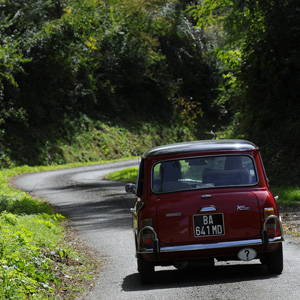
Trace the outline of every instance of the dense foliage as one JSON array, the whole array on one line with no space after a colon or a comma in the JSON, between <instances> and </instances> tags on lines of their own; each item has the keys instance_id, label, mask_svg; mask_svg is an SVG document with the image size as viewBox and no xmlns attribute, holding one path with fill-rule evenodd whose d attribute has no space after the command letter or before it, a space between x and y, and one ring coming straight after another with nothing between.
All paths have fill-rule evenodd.
<instances>
[{"instance_id":1,"label":"dense foliage","mask_svg":"<svg viewBox=\"0 0 300 300\"><path fill-rule=\"evenodd\" d=\"M276 181L281 184L298 183L300 176L299 168L300 162L298 153L300 149L300 133L298 129L300 125L299 115L300 111L300 61L299 57L300 47L300 2L295 0L288 0L284 1L260 1L250 8L250 17L260 19L264 30L256 28L259 24L251 26L243 50L243 63L240 78L245 89L245 95L242 102L242 113L243 121L239 130L239 135L243 131L251 138L256 140L258 144L263 145L268 164L269 172ZM256 32L260 33L258 38Z\"/></svg>"},{"instance_id":2,"label":"dense foliage","mask_svg":"<svg viewBox=\"0 0 300 300\"><path fill-rule=\"evenodd\" d=\"M63 162L64 158L60 148L61 141L71 144L73 136L80 130L81 123L77 126L74 121L86 116L90 120L107 122L109 120L126 128L129 120L135 120L136 128L146 121L156 121L168 127L172 124L180 124L192 129L198 116L209 110L216 84L214 60L207 55L208 42L201 29L196 29L190 21L182 3L175 1L152 1L150 6L146 1L139 0L115 1L78 0L46 1L31 0L27 1L17 1L1 0L0 4L1 14L1 29L0 84L1 159L2 165L9 164L12 160L18 164L48 164L47 152L57 153L55 162Z\"/></svg>"},{"instance_id":3,"label":"dense foliage","mask_svg":"<svg viewBox=\"0 0 300 300\"><path fill-rule=\"evenodd\" d=\"M140 141L149 130L143 132L138 129L153 125L157 130L150 146L160 143L199 138L228 137L240 137L249 139L258 144L262 151L270 177L278 182L287 165L300 163L298 158L299 140L298 122L299 104L299 15L300 5L298 0L203 0L199 1L159 0L154 1L130 0L76 0L19 1L0 0L0 139L1 165L61 163L76 159L76 155L67 155L75 149L79 134L84 137L88 131L96 133L94 148L105 149L105 138L98 138L108 124L124 132L134 132ZM99 150L99 156L77 154L79 161L100 158L105 152ZM110 152L110 157L136 153L132 147L126 154L123 150ZM290 174L289 183L296 182L300 175L296 168ZM163 128L171 128L168 138L159 134ZM143 147L138 146L138 152L144 151Z\"/></svg>"},{"instance_id":4,"label":"dense foliage","mask_svg":"<svg viewBox=\"0 0 300 300\"><path fill-rule=\"evenodd\" d=\"M271 179L278 184L296 184L300 177L299 168L300 162L298 153L300 148L299 121L300 104L299 100L300 92L299 86L300 76L299 44L300 24L300 3L296 0L284 0L280 1L272 0L224 0L204 0L198 5L190 9L197 21L199 26L214 34L216 43L214 51L219 60L223 79L220 85L220 93L216 102L223 112L223 120L230 123L219 136L248 138L261 147L267 170Z\"/></svg>"}]
</instances>

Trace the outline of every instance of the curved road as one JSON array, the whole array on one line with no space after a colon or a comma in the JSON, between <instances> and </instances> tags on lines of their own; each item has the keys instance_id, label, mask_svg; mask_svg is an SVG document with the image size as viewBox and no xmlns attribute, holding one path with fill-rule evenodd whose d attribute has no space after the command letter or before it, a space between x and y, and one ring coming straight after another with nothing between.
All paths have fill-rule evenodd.
<instances>
[{"instance_id":1,"label":"curved road","mask_svg":"<svg viewBox=\"0 0 300 300\"><path fill-rule=\"evenodd\" d=\"M84 299L88 300L145 299L174 299L256 299L275 299L293 300L300 299L300 251L299 246L294 245L288 236L284 246L284 273L279 276L269 276L264 266L257 261L249 263L221 263L217 262L215 267L208 269L199 269L192 271L179 271L173 268L156 268L156 283L144 286L140 284L136 266L130 209L134 202L134 196L125 194L124 184L102 180L104 175L115 170L138 165L138 160L92 166L31 174L15 179L14 184L19 188L44 199L57 206L60 212L71 218L79 233L80 237L87 245L97 250L104 263L103 267L94 288Z\"/></svg>"}]
</instances>

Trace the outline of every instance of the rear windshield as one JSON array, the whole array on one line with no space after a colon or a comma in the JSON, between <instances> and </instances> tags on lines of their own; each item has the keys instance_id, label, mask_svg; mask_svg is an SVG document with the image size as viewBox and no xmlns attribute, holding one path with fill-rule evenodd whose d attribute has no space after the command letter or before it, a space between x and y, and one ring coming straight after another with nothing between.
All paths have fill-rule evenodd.
<instances>
[{"instance_id":1,"label":"rear windshield","mask_svg":"<svg viewBox=\"0 0 300 300\"><path fill-rule=\"evenodd\" d=\"M184 159L165 161L155 164L152 170L152 191L156 193L164 193L185 190L210 188L217 187L223 187L246 186L257 184L258 179L253 159L247 155L226 155L222 156L216 156Z\"/></svg>"}]
</instances>

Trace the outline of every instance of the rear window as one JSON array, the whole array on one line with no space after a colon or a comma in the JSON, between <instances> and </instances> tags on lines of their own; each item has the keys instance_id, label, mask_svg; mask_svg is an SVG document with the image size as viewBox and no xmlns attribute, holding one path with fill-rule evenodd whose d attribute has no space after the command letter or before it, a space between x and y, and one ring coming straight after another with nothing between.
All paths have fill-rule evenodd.
<instances>
[{"instance_id":1,"label":"rear window","mask_svg":"<svg viewBox=\"0 0 300 300\"><path fill-rule=\"evenodd\" d=\"M220 187L248 186L257 184L258 179L254 162L251 156L245 155L226 155L222 156L216 156L196 158L190 158L160 162L154 165L152 169L152 191L156 193L164 193L185 190Z\"/></svg>"}]
</instances>

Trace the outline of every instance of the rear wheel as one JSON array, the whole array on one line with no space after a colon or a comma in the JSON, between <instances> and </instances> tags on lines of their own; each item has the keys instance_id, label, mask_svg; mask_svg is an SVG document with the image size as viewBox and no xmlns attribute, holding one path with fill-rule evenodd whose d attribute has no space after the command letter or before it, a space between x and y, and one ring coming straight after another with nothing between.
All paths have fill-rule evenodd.
<instances>
[{"instance_id":1,"label":"rear wheel","mask_svg":"<svg viewBox=\"0 0 300 300\"><path fill-rule=\"evenodd\" d=\"M283 257L282 244L281 242L279 248L275 251L267 254L266 261L268 271L270 274L274 274L278 275L282 273L283 267Z\"/></svg>"},{"instance_id":2,"label":"rear wheel","mask_svg":"<svg viewBox=\"0 0 300 300\"><path fill-rule=\"evenodd\" d=\"M138 271L140 275L141 282L144 284L151 283L154 281L155 273L154 263L152 262L147 261L140 256L139 255L137 259Z\"/></svg>"}]
</instances>

